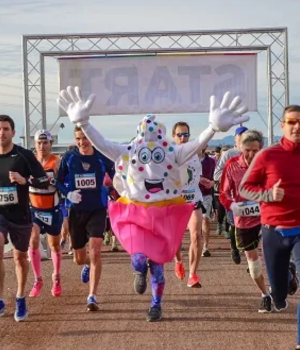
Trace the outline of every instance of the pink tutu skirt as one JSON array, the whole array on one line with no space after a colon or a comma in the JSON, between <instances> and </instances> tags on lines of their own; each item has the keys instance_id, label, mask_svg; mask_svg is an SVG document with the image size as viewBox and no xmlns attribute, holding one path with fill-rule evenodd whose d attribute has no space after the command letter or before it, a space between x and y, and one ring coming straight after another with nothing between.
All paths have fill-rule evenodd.
<instances>
[{"instance_id":1,"label":"pink tutu skirt","mask_svg":"<svg viewBox=\"0 0 300 350\"><path fill-rule=\"evenodd\" d=\"M175 204L159 208L154 206L146 207L142 205L126 204L119 202L115 202L109 201L109 214L112 228L118 240L125 250L131 255L137 253L143 253L152 261L163 264L172 261L182 241L189 219L195 205L186 203L182 204Z\"/></svg>"}]
</instances>

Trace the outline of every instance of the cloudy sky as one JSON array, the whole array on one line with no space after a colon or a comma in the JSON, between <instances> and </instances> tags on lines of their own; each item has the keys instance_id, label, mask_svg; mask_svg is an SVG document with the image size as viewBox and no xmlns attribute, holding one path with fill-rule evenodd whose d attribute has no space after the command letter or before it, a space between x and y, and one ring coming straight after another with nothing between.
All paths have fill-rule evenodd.
<instances>
[{"instance_id":1,"label":"cloudy sky","mask_svg":"<svg viewBox=\"0 0 300 350\"><path fill-rule=\"evenodd\" d=\"M150 1L136 0L87 0L83 1L75 0L30 0L0 0L0 114L9 114L17 121L17 139L20 135L23 127L23 104L22 59L21 41L22 35L33 34L93 33L116 32L171 31L256 28L271 27L288 27L289 39L290 102L300 104L298 88L300 81L300 23L298 18L300 11L300 2L295 0L250 0L246 1L230 0L203 1L199 0L154 0ZM130 139L135 132L135 126L141 116L115 116L93 118L93 123L100 128L103 134L109 138L119 141ZM59 90L57 74L50 69L46 74L47 87L47 117L51 120L55 120L58 113L54 100ZM184 119L191 124L194 137L206 126L207 115L161 116L169 131L174 122ZM258 94L260 113L266 119L266 102L265 57L260 53L261 65L258 80ZM67 126L60 134L60 141L69 143L71 136L70 131L71 127L66 118L60 120ZM254 114L251 120L249 127L259 127L266 135L267 129L259 116ZM280 132L277 128L275 134Z\"/></svg>"}]
</instances>

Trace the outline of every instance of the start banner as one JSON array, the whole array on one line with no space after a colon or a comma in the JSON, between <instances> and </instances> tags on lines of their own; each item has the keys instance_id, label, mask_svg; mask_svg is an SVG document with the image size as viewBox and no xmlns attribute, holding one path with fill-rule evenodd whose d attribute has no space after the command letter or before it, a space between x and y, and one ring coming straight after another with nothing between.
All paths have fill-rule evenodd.
<instances>
[{"instance_id":1,"label":"start banner","mask_svg":"<svg viewBox=\"0 0 300 350\"><path fill-rule=\"evenodd\" d=\"M92 92L97 95L92 111L92 115L125 115L132 114L203 113L209 111L209 97L214 94L220 101L225 91L231 91L233 96L237 95L241 96L251 112L257 111L257 54L195 54L189 55L185 54L175 55L160 55L138 56L96 57L90 58L85 57L65 58L59 58L60 91L69 85L80 86L86 98ZM66 115L61 109L61 116Z\"/></svg>"}]
</instances>

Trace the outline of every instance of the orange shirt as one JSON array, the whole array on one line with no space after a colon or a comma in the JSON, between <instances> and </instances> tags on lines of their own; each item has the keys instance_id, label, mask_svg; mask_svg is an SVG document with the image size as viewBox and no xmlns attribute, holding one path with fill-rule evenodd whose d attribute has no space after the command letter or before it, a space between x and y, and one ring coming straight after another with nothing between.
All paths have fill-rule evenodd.
<instances>
[{"instance_id":1,"label":"orange shirt","mask_svg":"<svg viewBox=\"0 0 300 350\"><path fill-rule=\"evenodd\" d=\"M54 185L51 184L55 178L57 170L58 157L52 154L49 159L43 166L44 169L50 181L50 186L46 189L37 189L29 186L29 193L31 205L34 209L45 210L50 210L59 205L59 197L57 189Z\"/></svg>"}]
</instances>

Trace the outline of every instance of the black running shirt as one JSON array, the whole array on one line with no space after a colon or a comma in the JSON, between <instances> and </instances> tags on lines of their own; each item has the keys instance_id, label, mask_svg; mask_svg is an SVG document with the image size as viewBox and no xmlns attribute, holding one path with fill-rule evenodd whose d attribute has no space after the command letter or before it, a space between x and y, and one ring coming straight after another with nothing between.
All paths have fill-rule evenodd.
<instances>
[{"instance_id":1,"label":"black running shirt","mask_svg":"<svg viewBox=\"0 0 300 350\"><path fill-rule=\"evenodd\" d=\"M0 214L2 215L8 220L16 224L27 224L32 222L29 206L29 186L30 186L42 189L47 189L49 185L49 181L43 168L32 152L14 144L13 150L6 154L0 154ZM23 177L27 179L27 183L24 185L20 185L16 183L10 183L9 174L10 171L19 173Z\"/></svg>"}]
</instances>

